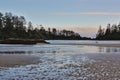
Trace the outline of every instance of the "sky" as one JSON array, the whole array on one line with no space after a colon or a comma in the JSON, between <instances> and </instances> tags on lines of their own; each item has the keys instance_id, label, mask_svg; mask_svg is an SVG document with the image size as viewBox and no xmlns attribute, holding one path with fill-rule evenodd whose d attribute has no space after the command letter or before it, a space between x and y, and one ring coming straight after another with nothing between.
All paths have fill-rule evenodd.
<instances>
[{"instance_id":1,"label":"sky","mask_svg":"<svg viewBox=\"0 0 120 80\"><path fill-rule=\"evenodd\" d=\"M25 16L25 17L27 21L31 21L34 25L39 25L41 24L46 27L54 27L60 29L64 29L73 30L76 32L78 32L82 35L80 36L94 37L98 29L99 25L103 26L104 28L109 23L114 24L118 24L120 20L120 0L0 0L0 12L4 13L7 12L11 12L16 15L20 15Z\"/></svg>"}]
</instances>

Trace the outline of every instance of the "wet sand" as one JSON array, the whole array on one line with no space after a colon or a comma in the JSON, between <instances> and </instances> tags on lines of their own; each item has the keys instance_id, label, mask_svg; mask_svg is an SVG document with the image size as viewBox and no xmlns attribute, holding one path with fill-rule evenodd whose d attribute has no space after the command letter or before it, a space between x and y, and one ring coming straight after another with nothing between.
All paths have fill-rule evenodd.
<instances>
[{"instance_id":1,"label":"wet sand","mask_svg":"<svg viewBox=\"0 0 120 80\"><path fill-rule=\"evenodd\" d=\"M82 65L86 68L87 68L86 75L87 79L92 80L97 80L95 79L100 80L116 80L120 79L120 54L118 53L111 53L109 54L95 54L91 56L89 56L89 58L95 60L91 63L86 64Z\"/></svg>"},{"instance_id":2,"label":"wet sand","mask_svg":"<svg viewBox=\"0 0 120 80\"><path fill-rule=\"evenodd\" d=\"M21 54L0 54L0 67L12 67L26 65L31 64L35 64L40 62L39 58L34 56L27 55Z\"/></svg>"},{"instance_id":3,"label":"wet sand","mask_svg":"<svg viewBox=\"0 0 120 80\"><path fill-rule=\"evenodd\" d=\"M20 72L22 69L24 74L19 73L19 77L18 75L17 72L18 74L17 70L14 70L13 68L13 72L17 75L11 78L11 76L10 75L10 80L19 79L20 77L20 79L34 80L34 79L41 80L45 79L48 80L48 79L52 80L56 80L60 79L60 80L64 79L69 80L119 80L120 78L120 54L118 53L113 53L99 54L93 53L95 54L86 54L83 56L87 56L89 59L84 62L84 60L81 64L81 62L76 64L71 62L67 64L57 65L57 62L56 65L58 66L53 66L55 65L54 61L52 64L50 61L50 60L45 62L45 65L43 61L43 63L39 65L35 65L27 67L26 67L23 69L21 67ZM10 69L10 71L7 72L7 74L12 73L9 75L13 74ZM35 77L32 77L32 79L31 78L31 74L32 76L34 75ZM51 73L51 75L53 74L54 76L49 76ZM3 79L5 80L8 78ZM4 77L4 75L1 76ZM45 59L46 61L46 56ZM45 77L44 75L45 73Z\"/></svg>"}]
</instances>

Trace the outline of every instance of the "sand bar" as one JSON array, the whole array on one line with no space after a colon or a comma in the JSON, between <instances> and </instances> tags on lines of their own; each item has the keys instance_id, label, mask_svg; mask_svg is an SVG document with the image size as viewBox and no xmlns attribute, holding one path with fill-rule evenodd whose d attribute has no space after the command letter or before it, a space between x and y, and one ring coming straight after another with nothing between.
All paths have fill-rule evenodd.
<instances>
[{"instance_id":1,"label":"sand bar","mask_svg":"<svg viewBox=\"0 0 120 80\"><path fill-rule=\"evenodd\" d=\"M39 58L34 56L21 54L0 54L0 67L12 67L25 65L32 64L36 64L40 61Z\"/></svg>"}]
</instances>

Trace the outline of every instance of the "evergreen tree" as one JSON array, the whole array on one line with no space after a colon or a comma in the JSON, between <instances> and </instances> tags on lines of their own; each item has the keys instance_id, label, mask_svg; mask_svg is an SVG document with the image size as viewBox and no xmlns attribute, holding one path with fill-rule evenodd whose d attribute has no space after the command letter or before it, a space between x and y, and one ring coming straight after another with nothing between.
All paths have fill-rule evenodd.
<instances>
[{"instance_id":1,"label":"evergreen tree","mask_svg":"<svg viewBox=\"0 0 120 80\"><path fill-rule=\"evenodd\" d=\"M65 30L58 30L55 28L52 29L50 28L49 27L47 31L41 24L40 27L42 28L33 27L32 22L28 22L28 25L25 24L27 24L26 20L24 16L18 16L14 15L14 17L12 13L6 13L4 14L0 13L0 39L16 38L19 39L65 39L70 40L81 39L81 36L79 34L72 31L67 30L63 29Z\"/></svg>"},{"instance_id":2,"label":"evergreen tree","mask_svg":"<svg viewBox=\"0 0 120 80\"><path fill-rule=\"evenodd\" d=\"M96 36L96 39L100 39L101 40L104 34L104 32L101 26L99 26L99 28L98 32Z\"/></svg>"}]
</instances>

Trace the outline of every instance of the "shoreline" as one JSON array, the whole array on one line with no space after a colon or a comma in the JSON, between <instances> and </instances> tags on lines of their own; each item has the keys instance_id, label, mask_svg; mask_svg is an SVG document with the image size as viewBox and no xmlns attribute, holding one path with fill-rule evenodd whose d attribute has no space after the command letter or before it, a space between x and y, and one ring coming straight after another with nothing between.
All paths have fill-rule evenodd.
<instances>
[{"instance_id":1,"label":"shoreline","mask_svg":"<svg viewBox=\"0 0 120 80\"><path fill-rule=\"evenodd\" d=\"M77 45L90 46L94 46L107 47L120 47L120 44L93 44L95 43L91 44L93 43L88 44L90 43L82 44L78 44L74 43L76 44L72 43L68 44L60 43L51 43L51 45Z\"/></svg>"},{"instance_id":2,"label":"shoreline","mask_svg":"<svg viewBox=\"0 0 120 80\"><path fill-rule=\"evenodd\" d=\"M8 39L0 40L0 44L26 44L31 45L39 43L49 44L49 42L44 41L46 40L40 39L18 39L10 38Z\"/></svg>"},{"instance_id":3,"label":"shoreline","mask_svg":"<svg viewBox=\"0 0 120 80\"><path fill-rule=\"evenodd\" d=\"M0 67L14 67L27 65L32 64L36 64L40 62L39 58L35 56L28 55L22 54L0 54Z\"/></svg>"}]
</instances>

